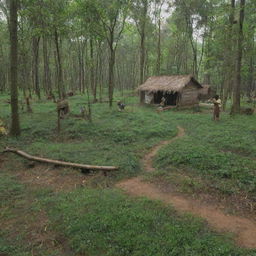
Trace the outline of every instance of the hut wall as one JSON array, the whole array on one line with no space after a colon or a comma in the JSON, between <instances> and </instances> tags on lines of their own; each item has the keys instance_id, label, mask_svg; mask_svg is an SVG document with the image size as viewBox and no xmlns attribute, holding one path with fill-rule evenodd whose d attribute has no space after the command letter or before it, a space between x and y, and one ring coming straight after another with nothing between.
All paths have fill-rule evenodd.
<instances>
[{"instance_id":1,"label":"hut wall","mask_svg":"<svg viewBox=\"0 0 256 256\"><path fill-rule=\"evenodd\" d=\"M181 93L181 97L179 102L179 106L186 106L195 105L199 104L199 90L197 86L193 83L191 83L185 87Z\"/></svg>"},{"instance_id":2,"label":"hut wall","mask_svg":"<svg viewBox=\"0 0 256 256\"><path fill-rule=\"evenodd\" d=\"M150 104L153 103L154 98L154 94L146 92L145 95L145 102L146 104Z\"/></svg>"}]
</instances>

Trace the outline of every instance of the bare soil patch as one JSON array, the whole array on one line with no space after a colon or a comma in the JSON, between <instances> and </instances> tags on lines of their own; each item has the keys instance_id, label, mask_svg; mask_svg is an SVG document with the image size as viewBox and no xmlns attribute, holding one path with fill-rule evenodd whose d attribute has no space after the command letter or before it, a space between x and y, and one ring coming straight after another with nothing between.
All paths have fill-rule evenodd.
<instances>
[{"instance_id":1,"label":"bare soil patch","mask_svg":"<svg viewBox=\"0 0 256 256\"><path fill-rule=\"evenodd\" d=\"M49 188L55 192L64 191L72 191L72 190L85 185L93 177L89 175L85 175L76 169L56 167L51 165L36 163L27 162L16 160L16 157L12 156L5 156L0 157L0 167L2 166L4 168L9 166L10 162L15 161L15 167L8 171L11 175L16 177L21 183L25 184L39 188Z\"/></svg>"},{"instance_id":2,"label":"bare soil patch","mask_svg":"<svg viewBox=\"0 0 256 256\"><path fill-rule=\"evenodd\" d=\"M242 191L238 193L228 193L226 194L222 193L213 186L210 181L201 177L197 177L187 173L180 169L175 168L172 172L172 176L168 177L166 181L166 176L156 176L148 180L154 184L159 188L161 188L161 191L167 193L174 193L185 196L187 198L194 198L199 199L203 202L208 204L212 204L216 206L220 209L229 214L245 217L256 221L256 200L247 193ZM144 179L147 181L148 179Z\"/></svg>"},{"instance_id":3,"label":"bare soil patch","mask_svg":"<svg viewBox=\"0 0 256 256\"><path fill-rule=\"evenodd\" d=\"M31 208L32 202L27 200L25 205L21 208L14 208L12 214L13 216L7 220L1 221L1 223L9 241L15 241L16 238L22 234L22 243L26 244L26 248L30 248L31 252L31 255L39 255L41 251L53 252L58 252L59 255L68 256L74 255L71 250L67 244L63 242L58 240L58 234L52 230L51 225L47 216L46 211L42 210L34 212L28 210Z\"/></svg>"},{"instance_id":4,"label":"bare soil patch","mask_svg":"<svg viewBox=\"0 0 256 256\"><path fill-rule=\"evenodd\" d=\"M47 187L51 189L56 192L63 191L70 191L80 186L84 186L88 179L89 178L76 170L59 168L55 168L51 166L43 165L37 165L36 167L29 169L20 171L16 174L18 179L25 184L31 184L31 185L44 188Z\"/></svg>"},{"instance_id":5,"label":"bare soil patch","mask_svg":"<svg viewBox=\"0 0 256 256\"><path fill-rule=\"evenodd\" d=\"M80 186L84 186L86 182L90 179L90 176L86 176L78 171L77 170L58 168L49 165L37 164L33 167L28 168L27 164L18 160L13 163L13 157L9 157L5 155L0 155L0 167L7 171L11 176L16 177L19 182L28 186L28 190L31 190L31 195L26 196L18 206L17 206L15 201L11 210L12 212L11 216L6 219L1 219L1 224L6 234L9 241L15 240L18 235L22 234L22 241L26 246L27 248L31 248L31 255L39 255L41 251L46 251L50 253L57 251L58 255L69 256L75 255L74 253L68 245L66 240L61 237L60 234L53 230L47 215L44 209L32 210L35 199L32 194L39 189L49 188L52 192L70 191ZM10 165L15 166L14 170Z\"/></svg>"}]
</instances>

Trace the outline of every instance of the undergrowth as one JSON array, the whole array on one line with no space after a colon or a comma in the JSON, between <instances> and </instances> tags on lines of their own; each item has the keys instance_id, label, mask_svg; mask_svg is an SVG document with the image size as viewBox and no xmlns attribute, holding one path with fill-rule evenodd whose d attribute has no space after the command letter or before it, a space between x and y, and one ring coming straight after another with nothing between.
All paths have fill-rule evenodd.
<instances>
[{"instance_id":1,"label":"undergrowth","mask_svg":"<svg viewBox=\"0 0 256 256\"><path fill-rule=\"evenodd\" d=\"M58 198L51 201L47 201L50 216L54 224L58 230L64 232L66 237L68 238L69 244L76 253L94 256L98 255L125 256L139 256L144 255L151 256L197 255L214 255L218 256L237 255L250 255L250 251L245 251L235 248L226 237L211 233L202 221L191 216L178 217L172 208L166 208L161 203L155 202L145 199L130 199L126 196L115 190L100 190L80 189L68 194L61 194Z\"/></svg>"},{"instance_id":2,"label":"undergrowth","mask_svg":"<svg viewBox=\"0 0 256 256\"><path fill-rule=\"evenodd\" d=\"M54 103L45 100L32 102L33 113L29 114L21 111L22 136L18 138L0 137L0 150L7 146L18 148L31 154L56 159L80 163L104 165L114 165L120 167L119 171L109 177L112 181L138 175L141 170L140 159L152 146L175 136L178 124L185 128L186 133L184 137L161 149L154 162L158 170L153 178L159 175L169 183L179 179L185 188L191 186L203 189L205 180L221 193L229 194L244 191L255 197L255 166L256 143L255 116L237 116L233 118L222 113L220 122L216 123L211 120L211 112L203 110L199 112L188 110L157 113L154 108L137 105L137 97L125 97L127 106L124 112L119 112L116 107L110 108L105 104L93 104L93 123L77 118L79 108L87 102L83 96L70 97L71 114L61 122L61 133L57 135L56 107ZM13 163L9 168L1 169L0 185L1 201L1 224L17 220L19 224L0 230L0 252L9 255L22 256L31 255L31 244L24 243L29 232L24 223L29 220L33 223L38 212L48 211L52 229L66 239L75 254L123 256L159 255L255 255L255 251L246 251L236 248L226 237L211 233L203 222L190 216L178 218L173 209L165 207L159 203L143 199L130 199L116 190L89 189L77 189L70 193L53 193L19 184L13 177L18 170L13 166L17 163L22 164L24 160L8 156L9 160ZM10 106L6 103L7 95L0 96L0 117L9 128ZM41 255L59 255L58 252L37 248ZM16 231L20 232L14 239L13 235ZM186 179L181 176L187 174ZM183 172L180 176L179 169Z\"/></svg>"}]
</instances>

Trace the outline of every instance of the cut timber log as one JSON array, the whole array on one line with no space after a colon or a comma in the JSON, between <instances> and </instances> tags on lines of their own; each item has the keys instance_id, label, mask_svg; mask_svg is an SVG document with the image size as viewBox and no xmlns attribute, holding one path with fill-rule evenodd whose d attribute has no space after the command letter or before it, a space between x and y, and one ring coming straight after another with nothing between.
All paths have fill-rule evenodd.
<instances>
[{"instance_id":1,"label":"cut timber log","mask_svg":"<svg viewBox=\"0 0 256 256\"><path fill-rule=\"evenodd\" d=\"M49 159L45 158L38 157L30 155L20 150L18 150L11 148L7 148L2 152L4 153L9 152L14 153L25 158L29 160L34 161L51 164L59 166L63 166L75 168L92 170L109 171L113 171L118 170L118 167L112 166L101 166L89 165L73 163L56 160Z\"/></svg>"}]
</instances>

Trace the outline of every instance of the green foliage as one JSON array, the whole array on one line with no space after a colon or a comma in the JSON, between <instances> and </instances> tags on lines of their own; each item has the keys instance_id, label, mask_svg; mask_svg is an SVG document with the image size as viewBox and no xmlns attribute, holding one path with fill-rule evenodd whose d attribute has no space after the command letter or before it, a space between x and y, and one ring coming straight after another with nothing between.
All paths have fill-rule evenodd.
<instances>
[{"instance_id":1,"label":"green foliage","mask_svg":"<svg viewBox=\"0 0 256 256\"><path fill-rule=\"evenodd\" d=\"M229 152L220 152L215 148L209 145L210 144L203 145L195 139L188 138L175 143L161 151L156 161L159 168L164 169L168 166L173 165L179 167L184 167L192 168L193 171L202 176L207 177L211 176L216 178L216 180L226 179L226 183L232 182L233 188L238 190L241 189L250 192L256 192L255 165L256 161L246 158L241 157L241 159L234 154Z\"/></svg>"},{"instance_id":2,"label":"green foliage","mask_svg":"<svg viewBox=\"0 0 256 256\"><path fill-rule=\"evenodd\" d=\"M33 114L22 114L22 136L18 140L10 138L3 139L0 143L2 148L6 145L22 149L29 153L46 157L67 161L99 165L114 165L120 167L120 171L116 172L119 178L138 174L140 170L139 161L145 151L158 142L166 138L174 136L176 132L176 125L169 122L169 118L163 118L151 109L145 108L136 108L128 105L125 112L119 112L116 108L111 110L104 104L93 104L93 122L89 123L84 120L74 118L79 112L80 107L84 104L84 100L82 96L77 96L70 99L71 111L71 115L66 119L61 121L62 125L62 131L60 136L56 136L56 116L55 105L50 102L33 103ZM5 114L4 119L8 117L8 107L3 105Z\"/></svg>"},{"instance_id":3,"label":"green foliage","mask_svg":"<svg viewBox=\"0 0 256 256\"><path fill-rule=\"evenodd\" d=\"M172 209L163 207L160 203L150 201L145 199L133 200L115 190L98 190L80 189L68 194L63 194L49 202L49 213L58 230L62 231L69 240L69 245L78 253L92 255L113 255L124 256L157 255L162 256L177 255L217 255L251 255L238 249L234 249L225 237L216 235L211 233L204 227L202 222L190 216L184 217L177 217Z\"/></svg>"},{"instance_id":4,"label":"green foliage","mask_svg":"<svg viewBox=\"0 0 256 256\"><path fill-rule=\"evenodd\" d=\"M82 96L70 97L71 114L61 122L62 130L60 135L56 135L56 105L47 101L32 102L33 114L21 113L22 127L22 135L19 139L6 137L1 138L0 145L1 151L6 145L19 148L32 154L68 161L91 164L114 165L120 166L120 170L114 175L108 178L113 181L138 174L140 170L140 159L152 146L175 136L178 124L185 128L186 136L163 148L155 160L156 167L162 170L152 175L153 179L162 178L169 182L177 182L183 191L189 192L204 189L204 180L223 193L238 193L243 190L255 196L255 160L252 159L256 151L255 144L255 116L241 116L235 118L222 114L220 123L212 122L210 113L205 114L205 109L198 113L192 111L171 111L156 113L152 107L141 107L136 105L138 98L125 96L126 108L124 112L109 109L106 104L93 104L93 123L75 117L85 102ZM0 174L1 220L16 219L20 216L33 220L33 212L48 210L52 229L65 237L75 253L85 253L89 255L162 255L253 255L253 251L244 251L236 248L226 239L210 232L202 222L190 217L177 217L172 209L164 207L160 204L143 199L137 200L129 199L115 190L85 189L78 189L70 193L62 194L53 193L47 189L32 188L19 184L9 173L15 174L17 161L22 161L15 157L13 163ZM3 252L12 255L25 255L32 248L21 246L27 233L26 228L11 245L6 229L1 232L0 247ZM9 120L9 106L3 102L7 99L6 95L0 98L1 118L7 125ZM38 248L42 255L59 255L57 253ZM178 175L179 168L189 176L182 177ZM122 95L116 95L116 99L122 98Z\"/></svg>"},{"instance_id":5,"label":"green foliage","mask_svg":"<svg viewBox=\"0 0 256 256\"><path fill-rule=\"evenodd\" d=\"M255 166L256 160L254 157L256 152L255 130L254 125L255 121L255 117L249 117L241 116L233 119L228 116L224 115L219 123L214 123L205 115L195 115L187 114L182 117L187 121L181 121L182 126L186 128L186 137L177 141L161 150L158 156L155 160L155 163L158 168L166 170L172 166L185 169L188 173L210 179L213 187L214 186L224 193L233 193L242 190L255 195L256 191Z\"/></svg>"},{"instance_id":6,"label":"green foliage","mask_svg":"<svg viewBox=\"0 0 256 256\"><path fill-rule=\"evenodd\" d=\"M84 24L90 32L98 37L105 39L108 43L111 48L113 47L112 43L119 41L124 26L124 22L127 16L127 12L129 4L129 0L107 0L103 1L99 0L77 0L73 3L75 11L80 15L80 19L85 22Z\"/></svg>"}]
</instances>

